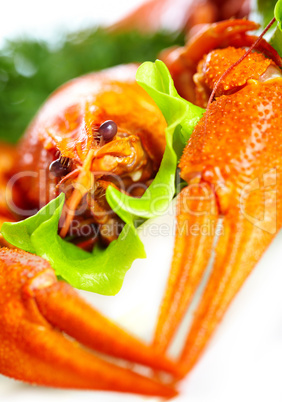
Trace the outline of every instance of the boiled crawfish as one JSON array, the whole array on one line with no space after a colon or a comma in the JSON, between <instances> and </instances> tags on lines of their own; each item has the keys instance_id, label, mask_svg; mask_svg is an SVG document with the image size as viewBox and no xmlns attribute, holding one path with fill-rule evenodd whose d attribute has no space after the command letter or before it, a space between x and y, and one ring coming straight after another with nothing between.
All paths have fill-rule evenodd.
<instances>
[{"instance_id":1,"label":"boiled crawfish","mask_svg":"<svg viewBox=\"0 0 282 402\"><path fill-rule=\"evenodd\" d=\"M281 102L281 59L265 42L261 42L258 53L253 53L227 76L218 89L215 100L195 129L181 159L180 166L182 178L189 184L179 195L178 204L177 232L172 270L155 337L154 348L147 347L105 319L81 300L69 286L57 280L48 263L42 259L17 250L0 249L0 284L4 296L1 302L1 373L39 384L78 388L107 389L172 397L176 391L156 380L143 377L104 360L83 349L83 345L107 354L146 365L178 376L189 371L194 365L234 296L282 225L280 198L281 148L279 139ZM105 177L110 171L122 178L126 192L133 180L145 183L153 177L158 167L164 147L164 134L165 123L159 111L150 99L134 82L136 66L129 66L91 75L68 84L52 96L32 123L18 148L20 156L15 172L34 171L38 174L30 178L22 177L11 195L19 216L28 208L39 208L68 184L66 209L61 234L66 235L71 229L76 210L96 182L104 191L108 184L119 186L119 181ZM188 43L184 49L177 49L164 55L178 89L188 98L192 96L200 106L205 106L215 84L227 68L255 41L245 33L257 26L252 22L234 20L211 26ZM185 222L200 225L223 219L223 234L218 238L212 273L196 315L180 360L181 370L163 356L187 308L208 264L216 239L212 236L191 235L182 230ZM275 192L271 192L267 203L266 226L255 225L248 216L264 214L264 191L245 191L256 179L263 180L266 186L274 186L277 192L277 210ZM100 227L110 221L100 221L96 213L99 207L107 217L108 206L104 203L93 206L86 197L87 206L83 218ZM110 141L101 137L102 125L109 120L117 125L115 134ZM50 165L53 175L47 175L44 189L39 184L40 169L47 173ZM62 335L61 331L79 341L80 345ZM6 206L1 204L1 213L10 214ZM277 212L275 231L272 218L274 210ZM25 193L25 204L19 195Z\"/></svg>"}]
</instances>

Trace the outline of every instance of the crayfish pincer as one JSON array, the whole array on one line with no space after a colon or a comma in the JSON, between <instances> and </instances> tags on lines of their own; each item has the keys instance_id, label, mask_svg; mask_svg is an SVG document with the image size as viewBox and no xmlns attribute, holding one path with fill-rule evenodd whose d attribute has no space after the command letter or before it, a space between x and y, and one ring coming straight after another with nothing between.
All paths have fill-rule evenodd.
<instances>
[{"instance_id":1,"label":"crayfish pincer","mask_svg":"<svg viewBox=\"0 0 282 402\"><path fill-rule=\"evenodd\" d=\"M0 304L0 373L13 378L34 384L64 388L108 390L171 397L177 393L172 388L153 379L138 374L131 370L103 359L102 354L151 367L158 370L162 370L175 374L177 370L173 363L127 333L93 309L77 294L71 286L62 281L58 281L53 270L47 261L42 258L20 250L0 248L0 289L1 293ZM93 352L98 352L99 356Z\"/></svg>"},{"instance_id":2,"label":"crayfish pincer","mask_svg":"<svg viewBox=\"0 0 282 402\"><path fill-rule=\"evenodd\" d=\"M192 49L197 48L199 54L202 44L204 51L201 59L197 53L198 64L195 68L194 82L197 102L200 106L208 106L205 114L195 128L180 160L181 177L189 184L181 192L178 198L177 234L171 271L155 335L154 344L159 350L166 351L202 279L208 265L212 262L212 271L197 309L179 362L186 373L194 366L234 297L282 226L282 136L281 129L282 87L281 60L277 53L265 41L261 41L255 50L247 54L243 46L249 47L257 41L256 37L246 35L246 30L255 28L257 24L244 20L233 20L211 25L203 31L180 51L178 64L182 66L180 74L185 72L185 59ZM211 228L221 224L220 230L203 231L202 228ZM215 87L215 97L208 105L208 100ZM210 260L214 249L216 258ZM229 67L230 73L223 75ZM232 67L242 57L241 62ZM190 231L196 226L198 230Z\"/></svg>"}]
</instances>

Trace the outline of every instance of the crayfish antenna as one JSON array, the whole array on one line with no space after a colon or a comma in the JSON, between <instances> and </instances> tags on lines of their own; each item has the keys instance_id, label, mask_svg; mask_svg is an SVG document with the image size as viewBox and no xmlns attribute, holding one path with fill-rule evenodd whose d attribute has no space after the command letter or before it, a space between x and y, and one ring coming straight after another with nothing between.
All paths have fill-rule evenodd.
<instances>
[{"instance_id":1,"label":"crayfish antenna","mask_svg":"<svg viewBox=\"0 0 282 402\"><path fill-rule=\"evenodd\" d=\"M206 110L205 119L205 131L207 127L208 110L209 111L210 106L221 83L231 71L245 59L260 43L262 41L263 37L265 34L271 27L275 22L276 20L277 19L273 18L262 32L251 46L246 50L245 54L241 57L224 72L215 84L211 94L208 101Z\"/></svg>"},{"instance_id":2,"label":"crayfish antenna","mask_svg":"<svg viewBox=\"0 0 282 402\"><path fill-rule=\"evenodd\" d=\"M94 177L91 171L91 164L93 160L94 153L94 149L91 149L88 153L77 179L74 185L74 189L72 193L70 198L65 202L64 210L65 216L63 226L60 232L60 236L63 238L66 236L68 232L75 215L75 211L76 211L82 199L89 191L93 187L94 181Z\"/></svg>"}]
</instances>

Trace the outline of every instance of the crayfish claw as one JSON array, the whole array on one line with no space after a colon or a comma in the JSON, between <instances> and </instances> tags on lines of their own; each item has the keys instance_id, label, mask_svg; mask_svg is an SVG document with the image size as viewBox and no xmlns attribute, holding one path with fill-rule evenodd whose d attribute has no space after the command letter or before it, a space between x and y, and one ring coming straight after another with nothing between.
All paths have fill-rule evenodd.
<instances>
[{"instance_id":1,"label":"crayfish claw","mask_svg":"<svg viewBox=\"0 0 282 402\"><path fill-rule=\"evenodd\" d=\"M215 260L212 268L212 272L204 291L200 303L195 312L193 322L180 358L180 363L183 369L183 372L187 374L197 362L203 352L213 333L222 319L228 307L263 254L273 239L273 235L252 224L241 213L238 207L234 209L224 217L222 225L223 229L222 233L219 237L215 252Z\"/></svg>"},{"instance_id":2,"label":"crayfish claw","mask_svg":"<svg viewBox=\"0 0 282 402\"><path fill-rule=\"evenodd\" d=\"M41 258L22 251L3 248L0 251L0 288L1 292L0 309L0 373L33 384L63 388L103 390L134 393L153 396L172 397L177 393L172 387L152 378L143 376L132 370L123 368L120 359L114 364L101 357L100 353L106 354L152 367L153 369L164 370L172 373L177 371L174 364L116 326L85 303L70 286L62 282L58 282L54 273L48 262ZM94 349L99 352L98 356L83 346Z\"/></svg>"},{"instance_id":3,"label":"crayfish claw","mask_svg":"<svg viewBox=\"0 0 282 402\"><path fill-rule=\"evenodd\" d=\"M169 346L187 310L202 279L209 261L216 233L216 229L218 220L218 210L215 201L214 194L210 186L206 184L201 183L189 186L182 190L178 197L177 214L177 222L176 235L173 260L171 266L171 270L164 298L162 304L154 338L154 346L161 352L165 352Z\"/></svg>"}]
</instances>

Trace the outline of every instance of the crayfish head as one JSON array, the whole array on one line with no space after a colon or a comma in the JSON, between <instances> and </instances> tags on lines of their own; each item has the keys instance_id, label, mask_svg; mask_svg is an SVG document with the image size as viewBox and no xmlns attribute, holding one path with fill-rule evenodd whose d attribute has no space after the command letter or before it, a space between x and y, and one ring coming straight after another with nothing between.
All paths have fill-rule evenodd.
<instances>
[{"instance_id":1,"label":"crayfish head","mask_svg":"<svg viewBox=\"0 0 282 402\"><path fill-rule=\"evenodd\" d=\"M110 120L106 120L97 130L94 135L93 140L93 146L90 148L82 165L77 165L77 167L61 179L58 185L67 195L67 199L65 207L65 217L62 223L61 236L64 237L69 231L71 225L73 225L74 216L84 199L87 207L87 220L100 226L100 236L103 231L103 242L107 244L118 237L122 227L121 222L117 215L112 212L106 200L106 190L109 185L113 186L124 192L134 195L138 189L144 192L147 187L146 182L153 177L155 171L153 162L146 151L139 136L120 129L114 121ZM109 126L105 136L103 128ZM64 190L71 187L71 191Z\"/></svg>"},{"instance_id":2,"label":"crayfish head","mask_svg":"<svg viewBox=\"0 0 282 402\"><path fill-rule=\"evenodd\" d=\"M80 223L84 224L86 220L100 226L103 219L101 215L97 221L97 211L105 210L104 195L107 183L111 183L124 191L129 192L129 187L140 183L145 187L148 180L153 178L160 164L165 147L165 134L166 122L161 112L151 98L135 81L137 66L132 64L113 68L81 77L67 83L53 93L43 106L29 127L18 148L19 155L17 169L21 176L19 180L21 190L28 205L28 212L24 211L24 216L30 216L61 192L66 193L66 206L65 217L62 221L62 236L66 235L78 209L85 211L80 216ZM97 189L98 202L94 209L88 205L88 199L94 197ZM80 209L82 202L87 207Z\"/></svg>"},{"instance_id":3,"label":"crayfish head","mask_svg":"<svg viewBox=\"0 0 282 402\"><path fill-rule=\"evenodd\" d=\"M66 193L65 217L62 221L63 226L60 233L62 237L66 236L74 219L75 214L84 200L87 207L87 221L92 218L92 223L103 226L117 223L120 229L119 219L116 215L114 220L113 215L105 198L107 183L115 186L121 191L134 195L138 187L144 192L147 187L147 181L153 178L155 174L160 161L156 151L153 146L154 142L154 137L143 122L133 124L137 116L129 116L137 110L131 109L126 116L120 110L116 110L121 97L119 93L112 92L100 94L94 102L87 102L80 126L81 140L84 136L84 142L80 140L75 143L75 147L72 151L74 156L71 162L71 171L64 176L58 183L58 188ZM103 237L106 243L117 237L120 231L114 229L115 235L110 234ZM154 128L157 132L162 127L161 137L164 132L164 127L160 119ZM71 190L64 191L66 187Z\"/></svg>"}]
</instances>

